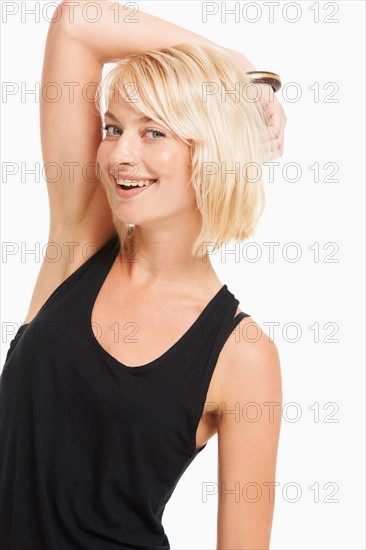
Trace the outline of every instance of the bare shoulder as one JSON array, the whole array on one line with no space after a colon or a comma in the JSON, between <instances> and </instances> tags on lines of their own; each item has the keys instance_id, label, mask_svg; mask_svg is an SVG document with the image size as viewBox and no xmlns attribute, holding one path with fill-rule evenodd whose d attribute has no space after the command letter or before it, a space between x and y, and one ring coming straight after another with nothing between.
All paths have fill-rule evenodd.
<instances>
[{"instance_id":1,"label":"bare shoulder","mask_svg":"<svg viewBox=\"0 0 366 550\"><path fill-rule=\"evenodd\" d=\"M29 308L24 323L30 323L34 318L47 300L56 289L91 257L106 244L108 240L112 238L113 234L101 230L97 235L97 231L87 232L58 233L57 234L50 232L47 242L44 247L43 258L31 298Z\"/></svg>"},{"instance_id":2,"label":"bare shoulder","mask_svg":"<svg viewBox=\"0 0 366 550\"><path fill-rule=\"evenodd\" d=\"M217 404L230 401L235 403L239 398L242 402L244 397L248 399L275 399L279 402L282 398L282 386L280 360L279 353L274 341L265 333L257 322L249 315L240 320L228 338L219 356L212 382L212 394Z\"/></svg>"},{"instance_id":3,"label":"bare shoulder","mask_svg":"<svg viewBox=\"0 0 366 550\"><path fill-rule=\"evenodd\" d=\"M274 341L269 336L255 320L250 315L239 321L235 331L230 336L224 348L224 359L228 364L233 375L241 377L243 372L252 377L265 375L267 373L272 372L275 376L275 371L279 374L280 366L279 353Z\"/></svg>"}]
</instances>

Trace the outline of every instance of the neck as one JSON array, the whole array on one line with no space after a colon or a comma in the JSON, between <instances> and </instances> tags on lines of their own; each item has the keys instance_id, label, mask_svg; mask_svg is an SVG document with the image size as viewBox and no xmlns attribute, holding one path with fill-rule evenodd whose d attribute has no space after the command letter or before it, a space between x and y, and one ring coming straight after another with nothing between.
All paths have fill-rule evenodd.
<instances>
[{"instance_id":1,"label":"neck","mask_svg":"<svg viewBox=\"0 0 366 550\"><path fill-rule=\"evenodd\" d=\"M175 223L173 228L169 226L165 227L160 224L158 228L135 225L135 232L128 241L128 250L121 255L124 274L131 287L135 288L168 285L175 286L191 284L198 281L203 285L207 281L217 278L215 274L208 255L201 257L192 256L191 249L200 229L200 225L194 222L190 224L179 224Z\"/></svg>"}]
</instances>

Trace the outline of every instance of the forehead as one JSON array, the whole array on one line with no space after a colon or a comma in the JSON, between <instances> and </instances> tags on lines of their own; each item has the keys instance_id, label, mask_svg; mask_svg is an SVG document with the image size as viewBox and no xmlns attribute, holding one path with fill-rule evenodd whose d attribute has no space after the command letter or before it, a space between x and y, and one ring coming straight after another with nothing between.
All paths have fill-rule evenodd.
<instances>
[{"instance_id":1,"label":"forehead","mask_svg":"<svg viewBox=\"0 0 366 550\"><path fill-rule=\"evenodd\" d=\"M138 102L132 102L127 100L120 96L116 98L112 95L108 102L106 111L105 115L109 114L110 118L117 120L121 117L125 117L127 116L130 118L137 119L150 118L138 108Z\"/></svg>"}]
</instances>

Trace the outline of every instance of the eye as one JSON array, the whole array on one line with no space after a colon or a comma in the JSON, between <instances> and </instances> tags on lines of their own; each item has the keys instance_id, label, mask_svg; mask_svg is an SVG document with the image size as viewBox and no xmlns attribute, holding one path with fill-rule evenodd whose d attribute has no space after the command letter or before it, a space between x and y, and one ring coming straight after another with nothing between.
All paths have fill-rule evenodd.
<instances>
[{"instance_id":1,"label":"eye","mask_svg":"<svg viewBox=\"0 0 366 550\"><path fill-rule=\"evenodd\" d=\"M110 129L117 129L115 130L120 131L116 126L110 125L106 125L102 127L106 132L107 135L118 135L113 132L109 132Z\"/></svg>"},{"instance_id":2,"label":"eye","mask_svg":"<svg viewBox=\"0 0 366 550\"><path fill-rule=\"evenodd\" d=\"M165 137L165 134L162 132L157 130L151 129L147 129L145 133L146 134L151 133L153 139L163 137Z\"/></svg>"},{"instance_id":3,"label":"eye","mask_svg":"<svg viewBox=\"0 0 366 550\"><path fill-rule=\"evenodd\" d=\"M106 131L106 135L112 136L119 135L121 135L115 132L122 132L116 126L107 124L101 128ZM144 135L149 134L152 138L154 140L158 138L165 137L165 135L163 132L153 129L150 128L145 131Z\"/></svg>"}]
</instances>

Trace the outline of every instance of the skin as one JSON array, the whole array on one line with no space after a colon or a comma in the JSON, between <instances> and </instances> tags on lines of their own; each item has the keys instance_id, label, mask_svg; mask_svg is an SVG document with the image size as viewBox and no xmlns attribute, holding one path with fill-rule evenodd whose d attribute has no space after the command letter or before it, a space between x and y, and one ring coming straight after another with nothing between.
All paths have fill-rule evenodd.
<instances>
[{"instance_id":1,"label":"skin","mask_svg":"<svg viewBox=\"0 0 366 550\"><path fill-rule=\"evenodd\" d=\"M134 240L137 262L125 262L124 267L130 290L149 286L163 290L166 285L190 285L193 278L213 276L213 270L210 262L204 262L191 256L190 247L200 228L202 220L196 201L194 190L189 182L191 175L190 146L177 138L169 128L153 121L148 123L139 121L144 115L130 102L112 101L107 108L115 117L105 116L106 125L111 125L98 149L97 158L98 163L109 183L106 188L113 209L120 219L127 223L136 225ZM151 188L134 197L120 198L115 191L115 180L110 172L124 169L125 178L131 177L158 180Z\"/></svg>"},{"instance_id":2,"label":"skin","mask_svg":"<svg viewBox=\"0 0 366 550\"><path fill-rule=\"evenodd\" d=\"M41 95L40 115L43 162L76 163L72 182L68 172L64 170L58 183L47 182L50 210L49 243L58 242L62 252L59 262L43 262L38 276L25 322L31 322L52 292L91 256L90 251L85 256L84 247L94 242L93 254L115 233L111 209L105 191L112 197L113 208L120 218L137 225L136 236L138 263L115 263L94 304L93 318L105 329L115 320L136 319L141 325L150 327L151 340L133 351L106 339L99 341L105 349L128 365L142 364L160 355L183 334L222 285L209 262L205 263L191 258L190 249L200 223L189 181L189 147L167 133L165 138L148 138L144 132L148 126L160 130L156 123L145 125L137 122L138 113L125 104L108 105L118 120L107 120L123 132L115 137L103 139L101 119L91 102L85 101L81 89L90 82L100 82L104 62L123 56L120 33L113 33L114 26L107 21L111 13L105 0L100 5L105 12L100 24L85 27L75 10L76 24L71 27L63 17L49 28L41 84L58 82L62 95L57 103L44 101ZM281 418L282 391L280 365L277 348L251 316L240 321L237 333L230 336L220 354L207 395L210 413L204 413L195 435L198 448L216 433L218 438L218 482L217 550L250 549L269 549L274 503L267 485L275 482L277 451ZM126 26L126 43L132 51L172 45L181 41L198 38L189 32L141 12L139 25ZM136 198L125 200L116 198L108 168L116 163L128 168L136 162L141 175L158 178L159 182ZM270 145L273 151L282 151L285 119L277 102L268 105L278 138ZM239 495L248 483L257 484L263 492L255 503L242 496L238 499L226 493L239 485ZM248 422L241 413L238 417L224 413L237 407L242 411L246 403L256 403L261 413L258 422ZM97 159L112 187L105 189L91 167L86 182L83 168ZM69 101L67 82L77 82L73 103ZM177 319L176 323L164 324L164 334L157 329L166 318ZM67 243L71 241L77 243L72 256ZM177 317L174 307L178 299L182 313ZM270 418L268 403L274 403L274 415ZM159 309L163 294L166 311ZM101 44L106 50L98 50ZM256 68L248 65L248 71Z\"/></svg>"}]
</instances>

